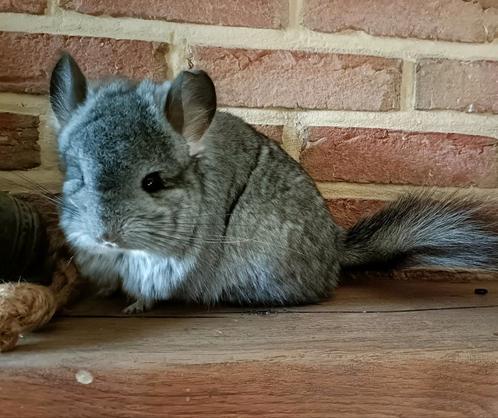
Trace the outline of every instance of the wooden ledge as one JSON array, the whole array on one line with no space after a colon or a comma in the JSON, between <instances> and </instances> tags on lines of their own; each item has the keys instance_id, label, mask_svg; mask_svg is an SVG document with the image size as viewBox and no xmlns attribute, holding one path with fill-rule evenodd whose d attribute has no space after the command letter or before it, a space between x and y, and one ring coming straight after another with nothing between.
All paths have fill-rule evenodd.
<instances>
[{"instance_id":1,"label":"wooden ledge","mask_svg":"<svg viewBox=\"0 0 498 418\"><path fill-rule=\"evenodd\" d=\"M272 417L494 417L498 416L498 280L457 283L384 280L363 280L342 285L333 298L317 305L267 310L255 310L227 307L211 308L164 305L141 317L125 317L120 312L125 302L119 298L111 300L89 299L66 311L45 330L25 336L18 350L0 355L0 416L33 417ZM487 295L475 295L474 288L487 288Z\"/></svg>"}]
</instances>

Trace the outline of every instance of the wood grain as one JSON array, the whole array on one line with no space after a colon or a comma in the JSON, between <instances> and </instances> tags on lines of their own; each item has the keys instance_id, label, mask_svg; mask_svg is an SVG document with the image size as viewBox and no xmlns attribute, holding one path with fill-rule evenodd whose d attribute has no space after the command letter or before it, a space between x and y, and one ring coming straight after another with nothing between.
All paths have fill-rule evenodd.
<instances>
[{"instance_id":1,"label":"wood grain","mask_svg":"<svg viewBox=\"0 0 498 418\"><path fill-rule=\"evenodd\" d=\"M164 303L157 306L151 311L141 315L149 317L175 317L209 316L232 313L300 312L304 313L325 312L386 312L431 309L453 309L473 307L498 305L498 280L488 280L456 283L452 282L382 280L376 279L365 279L356 281L350 281L341 285L332 297L318 304L292 307L267 309L263 308L231 307L224 306L208 308L204 306L187 306L182 303ZM122 296L109 299L87 298L64 312L63 316L91 316L96 317L103 316L126 317L120 312L128 303ZM474 289L478 287L488 289L488 295L474 295Z\"/></svg>"},{"instance_id":2,"label":"wood grain","mask_svg":"<svg viewBox=\"0 0 498 418\"><path fill-rule=\"evenodd\" d=\"M166 305L153 316L141 318L115 317L120 302L87 301L43 331L27 335L18 350L0 356L0 417L253 417L431 417L439 418L498 417L498 290L495 282L459 283L411 283L394 281L368 282L343 286L332 302L312 307L298 307L286 311L236 312L235 308L193 312ZM474 295L474 287L486 287L490 293L484 296ZM76 380L78 372L83 370L85 379ZM90 306L101 309L98 318Z\"/></svg>"},{"instance_id":3,"label":"wood grain","mask_svg":"<svg viewBox=\"0 0 498 418\"><path fill-rule=\"evenodd\" d=\"M286 362L251 362L220 364L208 364L145 370L94 371L94 383L87 385L78 384L74 379L75 369L52 370L35 373L25 370L6 375L9 383L2 384L2 409L13 417L155 417L338 417L417 417L444 418L496 417L498 382L497 364L484 363L464 365L450 360L437 361L414 361L398 359L394 361L361 361L343 364L298 364Z\"/></svg>"}]
</instances>

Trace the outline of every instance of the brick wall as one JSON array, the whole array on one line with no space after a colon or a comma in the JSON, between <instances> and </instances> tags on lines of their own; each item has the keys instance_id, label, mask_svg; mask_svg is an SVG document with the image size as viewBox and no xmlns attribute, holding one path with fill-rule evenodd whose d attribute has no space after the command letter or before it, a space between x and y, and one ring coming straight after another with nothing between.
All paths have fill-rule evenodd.
<instances>
[{"instance_id":1,"label":"brick wall","mask_svg":"<svg viewBox=\"0 0 498 418\"><path fill-rule=\"evenodd\" d=\"M211 0L122 0L0 0L0 189L22 188L9 170L23 170L23 175L57 191L60 185L53 137L46 123L48 118L47 83L57 50L71 50L91 78L110 73L159 79L175 76L180 70L194 66L208 70L216 83L220 106L242 117L281 144L314 177L339 222L348 225L410 187L471 188L475 194L498 196L498 34L498 0Z\"/></svg>"}]
</instances>

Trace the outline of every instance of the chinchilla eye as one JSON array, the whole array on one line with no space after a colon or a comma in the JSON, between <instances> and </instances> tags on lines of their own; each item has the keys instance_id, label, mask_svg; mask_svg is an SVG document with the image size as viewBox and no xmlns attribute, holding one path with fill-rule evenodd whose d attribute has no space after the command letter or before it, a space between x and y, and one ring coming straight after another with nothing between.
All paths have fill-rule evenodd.
<instances>
[{"instance_id":1,"label":"chinchilla eye","mask_svg":"<svg viewBox=\"0 0 498 418\"><path fill-rule=\"evenodd\" d=\"M81 171L77 166L73 165L69 165L66 169L66 176L64 186L68 192L75 192L81 189L85 184L83 175Z\"/></svg>"},{"instance_id":2,"label":"chinchilla eye","mask_svg":"<svg viewBox=\"0 0 498 418\"><path fill-rule=\"evenodd\" d=\"M165 185L162 179L159 172L154 172L145 176L142 181L142 187L145 192L150 193L154 193L159 191L165 189Z\"/></svg>"}]
</instances>

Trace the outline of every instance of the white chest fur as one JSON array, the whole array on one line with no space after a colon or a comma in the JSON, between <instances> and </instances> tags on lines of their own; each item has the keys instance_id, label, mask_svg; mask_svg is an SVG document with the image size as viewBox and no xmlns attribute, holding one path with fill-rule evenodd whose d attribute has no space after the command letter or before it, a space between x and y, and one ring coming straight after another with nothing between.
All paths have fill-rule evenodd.
<instances>
[{"instance_id":1,"label":"white chest fur","mask_svg":"<svg viewBox=\"0 0 498 418\"><path fill-rule=\"evenodd\" d=\"M116 288L120 286L129 294L139 299L144 299L153 301L168 299L174 290L193 266L191 260L180 260L170 257L164 257L137 250L115 250L87 251L79 251L76 259L82 273L90 279L98 283L101 287Z\"/></svg>"}]
</instances>

